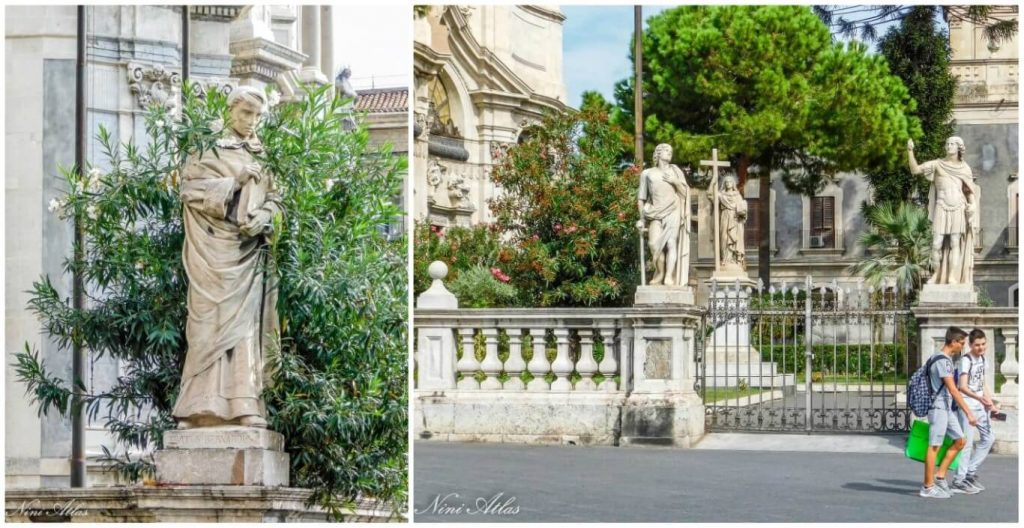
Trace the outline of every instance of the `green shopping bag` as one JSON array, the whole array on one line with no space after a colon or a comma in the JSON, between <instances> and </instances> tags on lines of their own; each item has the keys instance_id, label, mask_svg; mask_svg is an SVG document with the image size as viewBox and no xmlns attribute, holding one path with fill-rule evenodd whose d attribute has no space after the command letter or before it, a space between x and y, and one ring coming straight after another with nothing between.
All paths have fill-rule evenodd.
<instances>
[{"instance_id":1,"label":"green shopping bag","mask_svg":"<svg viewBox=\"0 0 1024 528\"><path fill-rule=\"evenodd\" d=\"M910 459L924 463L927 451L929 442L929 426L928 422L921 420L915 420L912 425L905 449L905 456ZM946 435L936 457L936 464L940 464L946 452L955 440ZM958 463L961 452L958 453L949 467L949 469L954 471L958 468Z\"/></svg>"}]
</instances>

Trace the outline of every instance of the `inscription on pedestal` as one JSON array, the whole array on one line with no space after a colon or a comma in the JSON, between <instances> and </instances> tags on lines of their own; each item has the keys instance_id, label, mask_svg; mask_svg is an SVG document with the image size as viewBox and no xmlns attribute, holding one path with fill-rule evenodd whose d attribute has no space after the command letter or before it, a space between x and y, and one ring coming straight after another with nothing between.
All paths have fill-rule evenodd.
<instances>
[{"instance_id":1,"label":"inscription on pedestal","mask_svg":"<svg viewBox=\"0 0 1024 528\"><path fill-rule=\"evenodd\" d=\"M671 360L672 356L672 347L671 340L667 339L648 339L645 350L644 375L647 379L672 379L672 374Z\"/></svg>"}]
</instances>

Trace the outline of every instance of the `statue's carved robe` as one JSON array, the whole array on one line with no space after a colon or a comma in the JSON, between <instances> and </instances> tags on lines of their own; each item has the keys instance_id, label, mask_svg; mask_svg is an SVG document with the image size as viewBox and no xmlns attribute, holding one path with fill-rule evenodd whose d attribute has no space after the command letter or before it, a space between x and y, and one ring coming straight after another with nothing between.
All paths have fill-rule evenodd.
<instances>
[{"instance_id":1,"label":"statue's carved robe","mask_svg":"<svg viewBox=\"0 0 1024 528\"><path fill-rule=\"evenodd\" d=\"M663 179L663 169L655 167L646 169L642 172L638 192L638 199L644 201L643 218L649 222L660 222L661 230L656 238L648 240L652 260L657 255L666 251L670 241L675 237L677 246L677 257L675 269L665 271L665 276L674 276L676 285L685 285L688 280L689 252L690 243L689 238L689 188L685 182L685 177L681 169L675 165L670 165L666 168L683 182L681 191Z\"/></svg>"},{"instance_id":2,"label":"statue's carved robe","mask_svg":"<svg viewBox=\"0 0 1024 528\"><path fill-rule=\"evenodd\" d=\"M280 212L280 200L273 186L273 177L266 173L238 188L236 184L246 166L256 161L251 153L261 149L257 139L242 140L229 133L218 144L217 152L207 151L201 156L190 157L184 170L181 193L184 227L183 263L189 280L186 337L188 345L180 392L173 413L176 418L204 422L232 421L245 416L266 416L261 394L263 385L263 361L277 331L276 286L271 274L265 273L267 260L265 235L247 237L239 231L251 212L263 208L273 213Z\"/></svg>"},{"instance_id":3,"label":"statue's carved robe","mask_svg":"<svg viewBox=\"0 0 1024 528\"><path fill-rule=\"evenodd\" d=\"M747 202L737 190L731 191L721 191L718 195L719 199L720 215L719 222L721 250L720 261L723 267L733 269L745 269L744 225L747 215Z\"/></svg>"},{"instance_id":4,"label":"statue's carved robe","mask_svg":"<svg viewBox=\"0 0 1024 528\"><path fill-rule=\"evenodd\" d=\"M944 243L939 263L929 283L947 284L951 281L961 284L973 284L974 251L975 239L979 226L978 187L974 184L971 168L965 163L958 164L938 159L919 164L920 171L928 181L933 182L929 195L929 215L934 235L948 235L948 241ZM959 267L952 269L947 244L960 246L961 262ZM972 205L973 212L968 215L968 204ZM970 189L971 193L964 193L965 188Z\"/></svg>"}]
</instances>

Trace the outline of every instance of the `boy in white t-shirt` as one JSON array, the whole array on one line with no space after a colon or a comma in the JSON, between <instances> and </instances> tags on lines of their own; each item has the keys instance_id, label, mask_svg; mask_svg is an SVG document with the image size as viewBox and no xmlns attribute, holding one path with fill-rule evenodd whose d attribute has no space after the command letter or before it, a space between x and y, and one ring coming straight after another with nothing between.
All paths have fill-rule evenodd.
<instances>
[{"instance_id":1,"label":"boy in white t-shirt","mask_svg":"<svg viewBox=\"0 0 1024 528\"><path fill-rule=\"evenodd\" d=\"M990 413L998 408L991 399L991 393L985 382L985 374L987 366L985 355L987 345L986 334L980 329L975 328L968 336L969 351L962 354L960 361L958 387L970 411L978 421L974 428L968 423L963 409L958 409L958 417L965 436L965 445L960 456L960 462L950 491L971 494L985 490L977 477L977 471L989 452L994 442L994 435L991 430ZM975 430L980 434L980 442L972 448Z\"/></svg>"}]
</instances>

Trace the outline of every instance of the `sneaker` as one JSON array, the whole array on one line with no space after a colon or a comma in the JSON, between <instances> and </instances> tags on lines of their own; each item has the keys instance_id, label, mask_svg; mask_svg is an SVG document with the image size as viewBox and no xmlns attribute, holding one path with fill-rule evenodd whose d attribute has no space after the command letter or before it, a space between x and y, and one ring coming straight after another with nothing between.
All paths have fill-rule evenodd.
<instances>
[{"instance_id":1,"label":"sneaker","mask_svg":"<svg viewBox=\"0 0 1024 528\"><path fill-rule=\"evenodd\" d=\"M935 478L935 487L940 488L944 492L945 492L947 496L951 496L952 494L949 484L944 478Z\"/></svg>"},{"instance_id":2,"label":"sneaker","mask_svg":"<svg viewBox=\"0 0 1024 528\"><path fill-rule=\"evenodd\" d=\"M986 489L979 481L976 475L969 475L964 479L967 483L979 491L983 491Z\"/></svg>"},{"instance_id":3,"label":"sneaker","mask_svg":"<svg viewBox=\"0 0 1024 528\"><path fill-rule=\"evenodd\" d=\"M937 486L926 487L922 486L920 489L919 494L921 497L928 498L950 498L950 495Z\"/></svg>"},{"instance_id":4,"label":"sneaker","mask_svg":"<svg viewBox=\"0 0 1024 528\"><path fill-rule=\"evenodd\" d=\"M951 493L961 493L970 495L979 493L981 491L976 488L972 486L965 480L958 481L954 480L951 486Z\"/></svg>"}]
</instances>

